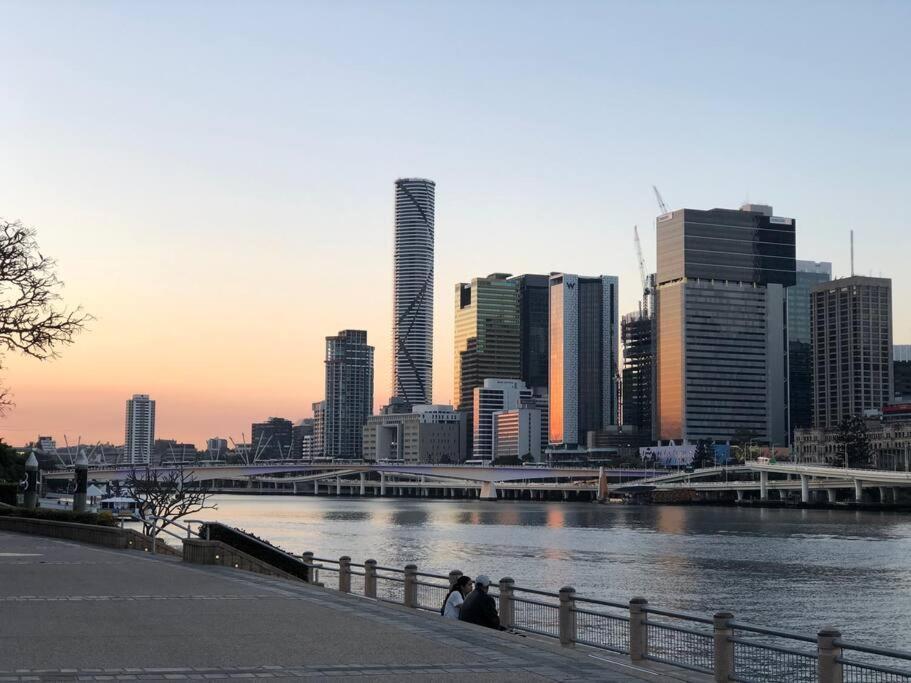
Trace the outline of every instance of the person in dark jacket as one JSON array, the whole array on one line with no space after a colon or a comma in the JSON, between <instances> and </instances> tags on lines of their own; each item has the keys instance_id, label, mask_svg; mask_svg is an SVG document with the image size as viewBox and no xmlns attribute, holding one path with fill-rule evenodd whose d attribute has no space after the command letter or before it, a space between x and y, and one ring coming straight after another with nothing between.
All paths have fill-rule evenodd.
<instances>
[{"instance_id":1,"label":"person in dark jacket","mask_svg":"<svg viewBox=\"0 0 911 683\"><path fill-rule=\"evenodd\" d=\"M475 588L465 599L459 611L459 620L495 629L502 630L494 599L488 593L491 582L488 576L480 575L475 581Z\"/></svg>"}]
</instances>

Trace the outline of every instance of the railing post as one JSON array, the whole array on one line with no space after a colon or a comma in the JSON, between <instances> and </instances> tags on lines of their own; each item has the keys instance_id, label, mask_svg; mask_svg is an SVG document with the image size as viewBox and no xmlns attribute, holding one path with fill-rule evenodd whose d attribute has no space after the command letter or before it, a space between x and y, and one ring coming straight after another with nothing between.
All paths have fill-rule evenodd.
<instances>
[{"instance_id":1,"label":"railing post","mask_svg":"<svg viewBox=\"0 0 911 683\"><path fill-rule=\"evenodd\" d=\"M413 564L405 565L404 572L404 598L403 602L406 607L417 608L417 566Z\"/></svg>"},{"instance_id":2,"label":"railing post","mask_svg":"<svg viewBox=\"0 0 911 683\"><path fill-rule=\"evenodd\" d=\"M570 647L574 646L576 638L576 615L574 610L575 606L575 590L573 587L565 586L559 590L559 635L561 646Z\"/></svg>"},{"instance_id":3,"label":"railing post","mask_svg":"<svg viewBox=\"0 0 911 683\"><path fill-rule=\"evenodd\" d=\"M460 570L451 570L448 575L450 588L454 587L456 582L463 574Z\"/></svg>"},{"instance_id":4,"label":"railing post","mask_svg":"<svg viewBox=\"0 0 911 683\"><path fill-rule=\"evenodd\" d=\"M842 653L841 647L834 642L841 637L840 631L831 627L825 627L819 631L817 636L818 654L818 683L843 683L843 665L838 661Z\"/></svg>"},{"instance_id":5,"label":"railing post","mask_svg":"<svg viewBox=\"0 0 911 683\"><path fill-rule=\"evenodd\" d=\"M630 619L629 623L630 637L630 642L629 647L631 659L635 661L644 659L648 651L647 634L647 615L644 610L648 603L646 599L642 597L635 597L630 600L629 608L630 610Z\"/></svg>"},{"instance_id":6,"label":"railing post","mask_svg":"<svg viewBox=\"0 0 911 683\"><path fill-rule=\"evenodd\" d=\"M499 613L501 625L506 628L514 628L515 624L513 592L515 581L510 577L505 577L500 579L499 584Z\"/></svg>"},{"instance_id":7,"label":"railing post","mask_svg":"<svg viewBox=\"0 0 911 683\"><path fill-rule=\"evenodd\" d=\"M373 559L369 559L365 561L365 597L376 598L377 596L377 561Z\"/></svg>"},{"instance_id":8,"label":"railing post","mask_svg":"<svg viewBox=\"0 0 911 683\"><path fill-rule=\"evenodd\" d=\"M733 619L733 614L729 612L719 612L714 614L713 622L714 632L714 681L724 683L732 678L735 672L734 663L734 643L729 639L734 635L730 623Z\"/></svg>"},{"instance_id":9,"label":"railing post","mask_svg":"<svg viewBox=\"0 0 911 683\"><path fill-rule=\"evenodd\" d=\"M307 551L302 554L302 560L308 567L308 583L314 584L318 584L318 573L314 566L314 553L310 551Z\"/></svg>"},{"instance_id":10,"label":"railing post","mask_svg":"<svg viewBox=\"0 0 911 683\"><path fill-rule=\"evenodd\" d=\"M348 556L343 556L339 558L339 573L338 588L340 592L350 593L351 589L351 558Z\"/></svg>"}]
</instances>

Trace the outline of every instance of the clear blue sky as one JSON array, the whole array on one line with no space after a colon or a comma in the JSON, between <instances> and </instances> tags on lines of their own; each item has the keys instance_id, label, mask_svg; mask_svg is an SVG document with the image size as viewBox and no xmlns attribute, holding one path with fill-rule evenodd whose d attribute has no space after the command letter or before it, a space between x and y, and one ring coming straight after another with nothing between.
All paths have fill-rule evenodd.
<instances>
[{"instance_id":1,"label":"clear blue sky","mask_svg":"<svg viewBox=\"0 0 911 683\"><path fill-rule=\"evenodd\" d=\"M0 424L0 434L74 433L116 440L122 431L122 401L134 392L150 392L159 400L159 434L198 441L215 434L238 434L270 413L300 418L322 394L323 337L345 327L366 328L377 349L377 404L389 398L393 179L423 175L437 180L437 240L435 397L451 400L452 284L490 271L619 274L623 307L633 311L639 290L631 227L638 223L650 268L654 265L654 183L672 208L736 207L745 200L772 204L778 214L798 218L798 258L833 261L837 275L848 273L848 229L857 231L857 271L893 277L895 342L911 342L908 216L911 2L542 2L119 3L1 1L0 215L36 225L42 245L59 260L69 297L99 317L92 331L51 365L8 359L4 380L16 391L17 410Z\"/></svg>"}]
</instances>

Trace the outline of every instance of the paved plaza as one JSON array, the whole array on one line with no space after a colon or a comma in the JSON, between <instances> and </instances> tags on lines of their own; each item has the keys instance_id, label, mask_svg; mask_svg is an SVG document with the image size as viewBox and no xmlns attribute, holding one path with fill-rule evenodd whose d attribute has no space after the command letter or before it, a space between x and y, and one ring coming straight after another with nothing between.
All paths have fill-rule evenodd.
<instances>
[{"instance_id":1,"label":"paved plaza","mask_svg":"<svg viewBox=\"0 0 911 683\"><path fill-rule=\"evenodd\" d=\"M120 551L16 533L0 532L0 680L159 680L261 678L306 679L444 681L682 681L707 679L655 664L633 664L626 658L593 650L561 648L554 642L502 633L447 620L436 615L310 586L221 567L190 565L177 559L131 551Z\"/></svg>"}]
</instances>

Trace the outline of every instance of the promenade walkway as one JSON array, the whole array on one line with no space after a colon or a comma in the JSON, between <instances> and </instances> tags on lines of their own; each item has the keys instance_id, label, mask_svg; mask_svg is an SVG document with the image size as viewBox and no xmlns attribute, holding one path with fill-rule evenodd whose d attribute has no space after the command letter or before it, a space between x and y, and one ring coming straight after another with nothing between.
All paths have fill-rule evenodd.
<instances>
[{"instance_id":1,"label":"promenade walkway","mask_svg":"<svg viewBox=\"0 0 911 683\"><path fill-rule=\"evenodd\" d=\"M550 642L495 632L405 608L228 568L185 564L176 559L136 552L112 550L23 534L0 532L0 680L157 680L258 678L359 680L404 678L410 681L702 681L707 679L649 662L640 666L604 653L562 648Z\"/></svg>"}]
</instances>

